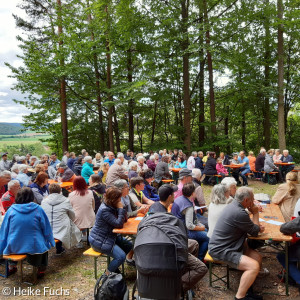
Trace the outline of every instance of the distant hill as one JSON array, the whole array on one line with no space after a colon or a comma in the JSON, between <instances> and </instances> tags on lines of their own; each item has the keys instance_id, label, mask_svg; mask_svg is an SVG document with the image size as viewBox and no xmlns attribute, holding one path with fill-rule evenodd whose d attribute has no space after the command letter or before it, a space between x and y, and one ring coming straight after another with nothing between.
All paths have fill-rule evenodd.
<instances>
[{"instance_id":1,"label":"distant hill","mask_svg":"<svg viewBox=\"0 0 300 300\"><path fill-rule=\"evenodd\" d=\"M8 123L0 122L0 135L16 135L21 134L21 129L22 131L23 127L22 123Z\"/></svg>"}]
</instances>

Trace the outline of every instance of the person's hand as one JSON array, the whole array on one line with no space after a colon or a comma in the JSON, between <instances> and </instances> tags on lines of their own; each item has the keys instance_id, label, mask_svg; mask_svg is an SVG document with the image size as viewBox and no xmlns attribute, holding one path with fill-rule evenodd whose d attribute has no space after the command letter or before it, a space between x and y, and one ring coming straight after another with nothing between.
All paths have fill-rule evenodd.
<instances>
[{"instance_id":1,"label":"person's hand","mask_svg":"<svg viewBox=\"0 0 300 300\"><path fill-rule=\"evenodd\" d=\"M120 200L117 204L117 208L123 208L123 205L121 201Z\"/></svg>"},{"instance_id":2,"label":"person's hand","mask_svg":"<svg viewBox=\"0 0 300 300\"><path fill-rule=\"evenodd\" d=\"M196 231L205 231L205 226L201 225L202 226L197 226L193 229Z\"/></svg>"},{"instance_id":3,"label":"person's hand","mask_svg":"<svg viewBox=\"0 0 300 300\"><path fill-rule=\"evenodd\" d=\"M265 231L265 227L263 225L259 225L260 229L259 233L260 232L261 233Z\"/></svg>"},{"instance_id":4,"label":"person's hand","mask_svg":"<svg viewBox=\"0 0 300 300\"><path fill-rule=\"evenodd\" d=\"M248 208L248 209L253 215L258 213L259 211L259 207L257 206L253 203L253 205L249 207Z\"/></svg>"}]
</instances>

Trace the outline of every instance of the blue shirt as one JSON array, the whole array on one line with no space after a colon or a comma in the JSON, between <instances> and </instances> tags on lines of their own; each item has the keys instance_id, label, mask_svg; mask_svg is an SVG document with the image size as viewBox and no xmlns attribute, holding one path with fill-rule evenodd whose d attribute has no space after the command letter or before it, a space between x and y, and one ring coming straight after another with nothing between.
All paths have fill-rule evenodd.
<instances>
[{"instance_id":1,"label":"blue shirt","mask_svg":"<svg viewBox=\"0 0 300 300\"><path fill-rule=\"evenodd\" d=\"M246 162L245 166L243 167L245 168L249 168L250 169L249 163L249 159L246 157L245 156L242 160L240 156L239 155L238 160L238 162L241 164Z\"/></svg>"},{"instance_id":2,"label":"blue shirt","mask_svg":"<svg viewBox=\"0 0 300 300\"><path fill-rule=\"evenodd\" d=\"M50 161L52 162L48 165L51 166L56 169L56 167L61 161L58 159L56 159L55 163L54 161Z\"/></svg>"},{"instance_id":3,"label":"blue shirt","mask_svg":"<svg viewBox=\"0 0 300 300\"><path fill-rule=\"evenodd\" d=\"M111 166L114 164L115 158L113 160L109 160L108 158L104 160L104 162L108 162L110 167Z\"/></svg>"}]
</instances>

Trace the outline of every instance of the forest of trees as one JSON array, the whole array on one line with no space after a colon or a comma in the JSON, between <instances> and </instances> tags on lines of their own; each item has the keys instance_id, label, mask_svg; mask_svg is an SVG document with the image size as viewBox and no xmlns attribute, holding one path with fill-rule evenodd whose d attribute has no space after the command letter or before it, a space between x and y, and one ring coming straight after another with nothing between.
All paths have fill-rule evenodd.
<instances>
[{"instance_id":1,"label":"forest of trees","mask_svg":"<svg viewBox=\"0 0 300 300\"><path fill-rule=\"evenodd\" d=\"M222 150L228 153L241 149L258 151L260 146L287 148L299 155L300 135L300 93L300 19L300 0L67 0L23 0L19 6L26 11L26 18L15 17L17 26L23 30L23 35L17 37L22 53L23 66L16 68L9 66L17 80L15 88L27 95L26 101L14 100L35 111L26 117L24 126L32 130L52 134L51 148L60 152L67 149L77 151L84 148L91 152L109 150L120 151L129 148L138 151L156 150L160 148L192 150Z\"/></svg>"}]
</instances>

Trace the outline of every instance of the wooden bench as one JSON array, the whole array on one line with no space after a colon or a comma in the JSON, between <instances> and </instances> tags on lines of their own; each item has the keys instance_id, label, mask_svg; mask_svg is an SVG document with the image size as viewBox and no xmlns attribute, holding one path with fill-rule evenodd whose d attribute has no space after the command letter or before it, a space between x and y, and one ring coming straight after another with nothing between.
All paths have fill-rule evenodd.
<instances>
[{"instance_id":1,"label":"wooden bench","mask_svg":"<svg viewBox=\"0 0 300 300\"><path fill-rule=\"evenodd\" d=\"M269 175L274 175L280 173L278 172L273 172L267 173L263 171L261 171L262 174L266 174L267 175L268 185L270 181L270 179Z\"/></svg>"},{"instance_id":2,"label":"wooden bench","mask_svg":"<svg viewBox=\"0 0 300 300\"><path fill-rule=\"evenodd\" d=\"M215 175L206 175L205 173L205 177L215 177L216 179L217 184L219 184L219 178L222 178L222 175L217 174Z\"/></svg>"},{"instance_id":3,"label":"wooden bench","mask_svg":"<svg viewBox=\"0 0 300 300\"><path fill-rule=\"evenodd\" d=\"M101 253L96 251L91 248L90 248L84 252L83 251L83 255L93 257L94 259L94 274L96 281L97 279L97 262L98 258L102 256L107 258L107 269L109 265L111 260L110 256ZM122 274L124 277L124 264L122 264Z\"/></svg>"},{"instance_id":4,"label":"wooden bench","mask_svg":"<svg viewBox=\"0 0 300 300\"><path fill-rule=\"evenodd\" d=\"M0 275L6 278L8 277L8 262L11 261L17 262L19 266L19 271L21 279L21 282L23 282L23 262L27 257L27 255L25 254L13 254L9 255L3 255L3 259L5 259L6 260L5 265L5 275L3 274Z\"/></svg>"},{"instance_id":5,"label":"wooden bench","mask_svg":"<svg viewBox=\"0 0 300 300\"><path fill-rule=\"evenodd\" d=\"M209 283L211 287L219 287L217 286L213 286L213 283L215 282L222 281L226 286L228 290L230 288L229 281L229 265L221 261L216 261L210 256L208 252L207 252L205 256L204 261L205 261L209 263ZM213 273L213 267L214 265L218 265L224 267L226 267L226 275L222 276L216 275L218 274ZM214 279L213 280L213 275L216 278Z\"/></svg>"}]
</instances>

